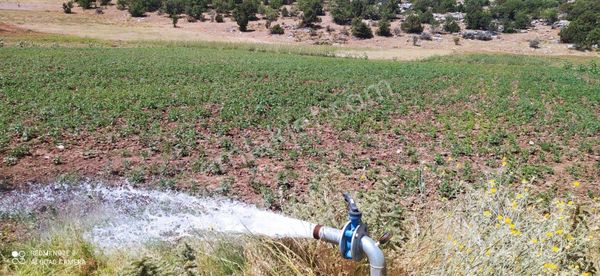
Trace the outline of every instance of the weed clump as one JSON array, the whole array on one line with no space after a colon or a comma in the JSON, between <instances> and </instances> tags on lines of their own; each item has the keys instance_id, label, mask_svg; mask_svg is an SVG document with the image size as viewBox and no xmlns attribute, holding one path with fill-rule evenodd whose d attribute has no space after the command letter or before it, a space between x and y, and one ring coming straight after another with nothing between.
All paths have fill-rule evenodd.
<instances>
[{"instance_id":1,"label":"weed clump","mask_svg":"<svg viewBox=\"0 0 600 276\"><path fill-rule=\"evenodd\" d=\"M280 35L284 34L284 30L279 24L275 24L275 25L271 27L270 32L271 34Z\"/></svg>"},{"instance_id":2,"label":"weed clump","mask_svg":"<svg viewBox=\"0 0 600 276\"><path fill-rule=\"evenodd\" d=\"M589 226L591 217L575 199L569 197L552 199L548 207L541 205L542 201L536 199L535 194L526 186L516 189L510 189L491 179L484 190L469 190L467 194L445 212L445 217L441 229L446 232L441 251L444 255L445 262L438 267L441 274L454 274L471 271L483 274L531 274L535 272L542 272L552 274L560 274L564 273L580 275L595 272L594 264L586 256L587 252L598 244L592 238Z\"/></svg>"},{"instance_id":3,"label":"weed clump","mask_svg":"<svg viewBox=\"0 0 600 276\"><path fill-rule=\"evenodd\" d=\"M540 43L541 43L539 39L540 38L535 38L529 41L529 47L532 48L536 49L540 48Z\"/></svg>"},{"instance_id":4,"label":"weed clump","mask_svg":"<svg viewBox=\"0 0 600 276\"><path fill-rule=\"evenodd\" d=\"M388 37L392 36L392 34L390 30L390 25L389 21L385 20L381 20L379 23L379 27L377 31L377 35L382 36Z\"/></svg>"},{"instance_id":5,"label":"weed clump","mask_svg":"<svg viewBox=\"0 0 600 276\"><path fill-rule=\"evenodd\" d=\"M63 12L67 14L71 14L72 12L73 5L73 1L69 1L67 2L63 2L62 4Z\"/></svg>"},{"instance_id":6,"label":"weed clump","mask_svg":"<svg viewBox=\"0 0 600 276\"><path fill-rule=\"evenodd\" d=\"M373 37L373 34L371 29L363 22L359 19L354 19L352 23L352 35L358 38L363 39L369 39Z\"/></svg>"}]
</instances>

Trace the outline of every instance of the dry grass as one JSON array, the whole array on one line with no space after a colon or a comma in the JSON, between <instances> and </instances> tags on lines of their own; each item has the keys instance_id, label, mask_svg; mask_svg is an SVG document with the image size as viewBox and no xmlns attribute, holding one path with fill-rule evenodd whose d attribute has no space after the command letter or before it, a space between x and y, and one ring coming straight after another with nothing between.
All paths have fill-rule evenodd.
<instances>
[{"instance_id":1,"label":"dry grass","mask_svg":"<svg viewBox=\"0 0 600 276\"><path fill-rule=\"evenodd\" d=\"M590 275L597 272L597 265L600 260L600 236L598 220L600 216L600 203L598 199L585 202L569 194L553 198L544 198L533 192L534 187L529 187L527 183L516 186L511 183L506 183L500 178L490 179L485 189L470 189L458 200L451 202L444 208L427 215L428 219L414 224L411 237L402 251L400 265L410 269L411 274L484 275L501 275L514 274L518 275L549 274L574 275Z\"/></svg>"}]
</instances>

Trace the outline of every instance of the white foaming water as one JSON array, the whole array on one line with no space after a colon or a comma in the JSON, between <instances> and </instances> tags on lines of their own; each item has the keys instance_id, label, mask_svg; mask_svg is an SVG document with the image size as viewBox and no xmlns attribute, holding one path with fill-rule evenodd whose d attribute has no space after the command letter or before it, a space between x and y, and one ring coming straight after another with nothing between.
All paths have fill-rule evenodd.
<instances>
[{"instance_id":1,"label":"white foaming water","mask_svg":"<svg viewBox=\"0 0 600 276\"><path fill-rule=\"evenodd\" d=\"M311 238L314 224L260 209L251 205L224 199L197 197L182 193L137 189L130 186L115 187L91 183L85 183L77 186L62 184L35 186L25 192L13 191L0 196L0 216L35 215L50 213L75 220L86 226L84 237L100 248L113 249L133 247L154 241L175 241L184 237L203 236L211 233L260 235L272 237L288 237Z\"/></svg>"}]
</instances>

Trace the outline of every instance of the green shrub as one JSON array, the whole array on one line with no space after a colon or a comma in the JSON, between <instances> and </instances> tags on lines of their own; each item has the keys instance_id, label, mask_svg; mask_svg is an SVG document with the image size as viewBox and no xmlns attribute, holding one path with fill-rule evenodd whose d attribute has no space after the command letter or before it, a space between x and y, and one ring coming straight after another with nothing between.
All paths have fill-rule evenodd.
<instances>
[{"instance_id":1,"label":"green shrub","mask_svg":"<svg viewBox=\"0 0 600 276\"><path fill-rule=\"evenodd\" d=\"M452 16L447 16L443 26L443 30L450 33L457 33L461 31L461 29L459 25L456 21Z\"/></svg>"},{"instance_id":2,"label":"green shrub","mask_svg":"<svg viewBox=\"0 0 600 276\"><path fill-rule=\"evenodd\" d=\"M120 10L125 10L127 7L127 0L117 0L116 5L117 9Z\"/></svg>"},{"instance_id":3,"label":"green shrub","mask_svg":"<svg viewBox=\"0 0 600 276\"><path fill-rule=\"evenodd\" d=\"M133 0L129 3L128 8L128 10L131 16L134 17L141 17L145 16L146 8L145 4L144 4L143 0Z\"/></svg>"},{"instance_id":4,"label":"green shrub","mask_svg":"<svg viewBox=\"0 0 600 276\"><path fill-rule=\"evenodd\" d=\"M346 0L335 0L331 2L330 9L332 18L335 23L339 25L347 25L351 23L354 16L351 5L350 1Z\"/></svg>"},{"instance_id":5,"label":"green shrub","mask_svg":"<svg viewBox=\"0 0 600 276\"><path fill-rule=\"evenodd\" d=\"M535 38L529 41L529 47L532 48L536 49L539 48L540 42L541 41L537 38Z\"/></svg>"},{"instance_id":6,"label":"green shrub","mask_svg":"<svg viewBox=\"0 0 600 276\"><path fill-rule=\"evenodd\" d=\"M557 21L558 21L558 9L556 8L547 8L542 11L540 15L541 18L546 20L547 22L551 24Z\"/></svg>"},{"instance_id":7,"label":"green shrub","mask_svg":"<svg viewBox=\"0 0 600 276\"><path fill-rule=\"evenodd\" d=\"M265 9L264 13L267 21L274 22L272 21L277 21L279 15L277 11L277 10L267 6Z\"/></svg>"},{"instance_id":8,"label":"green shrub","mask_svg":"<svg viewBox=\"0 0 600 276\"><path fill-rule=\"evenodd\" d=\"M283 1L281 0L271 0L270 2L269 0L269 5L272 9L277 10L279 10L283 5Z\"/></svg>"},{"instance_id":9,"label":"green shrub","mask_svg":"<svg viewBox=\"0 0 600 276\"><path fill-rule=\"evenodd\" d=\"M358 38L363 39L368 39L373 37L373 34L371 29L361 20L357 18L353 20L352 25L352 35Z\"/></svg>"},{"instance_id":10,"label":"green shrub","mask_svg":"<svg viewBox=\"0 0 600 276\"><path fill-rule=\"evenodd\" d=\"M460 37L456 36L454 36L453 39L454 44L458 46L459 44L460 46Z\"/></svg>"},{"instance_id":11,"label":"green shrub","mask_svg":"<svg viewBox=\"0 0 600 276\"><path fill-rule=\"evenodd\" d=\"M395 19L396 15L396 14L399 10L399 8L396 1L385 1L379 8L380 14L382 19L391 20Z\"/></svg>"},{"instance_id":12,"label":"green shrub","mask_svg":"<svg viewBox=\"0 0 600 276\"><path fill-rule=\"evenodd\" d=\"M424 24L432 24L434 20L433 13L429 10L426 11L420 15L420 22Z\"/></svg>"},{"instance_id":13,"label":"green shrub","mask_svg":"<svg viewBox=\"0 0 600 276\"><path fill-rule=\"evenodd\" d=\"M465 3L465 10L466 14L465 19L466 26L468 29L472 29L489 30L492 20L492 16L490 12L486 10L483 10L483 5L486 3L482 0L467 0Z\"/></svg>"},{"instance_id":14,"label":"green shrub","mask_svg":"<svg viewBox=\"0 0 600 276\"><path fill-rule=\"evenodd\" d=\"M236 8L232 5L236 2L231 2L227 0L213 0L212 2L212 6L218 14L219 13L227 13L231 10Z\"/></svg>"},{"instance_id":15,"label":"green shrub","mask_svg":"<svg viewBox=\"0 0 600 276\"><path fill-rule=\"evenodd\" d=\"M505 33L515 33L516 31L515 25L513 21L508 20L504 20L502 24L503 25L503 29L502 32Z\"/></svg>"},{"instance_id":16,"label":"green shrub","mask_svg":"<svg viewBox=\"0 0 600 276\"><path fill-rule=\"evenodd\" d=\"M382 20L379 22L379 26L377 31L377 35L387 37L392 36L390 29L390 25L389 21L386 20Z\"/></svg>"},{"instance_id":17,"label":"green shrub","mask_svg":"<svg viewBox=\"0 0 600 276\"><path fill-rule=\"evenodd\" d=\"M561 30L560 34L561 41L565 43L573 43L582 48L589 48L593 45L599 45L600 27L600 17L595 12L591 11L587 11L582 14L569 24L568 26Z\"/></svg>"},{"instance_id":18,"label":"green shrub","mask_svg":"<svg viewBox=\"0 0 600 276\"><path fill-rule=\"evenodd\" d=\"M93 3L95 3L91 0L76 0L77 4L83 9L89 9L91 8Z\"/></svg>"},{"instance_id":19,"label":"green shrub","mask_svg":"<svg viewBox=\"0 0 600 276\"><path fill-rule=\"evenodd\" d=\"M530 19L528 15L524 12L519 12L515 17L514 23L514 27L518 29L527 29L530 25Z\"/></svg>"},{"instance_id":20,"label":"green shrub","mask_svg":"<svg viewBox=\"0 0 600 276\"><path fill-rule=\"evenodd\" d=\"M177 24L179 17L178 15L173 15L171 16L170 16L172 20L173 27L176 28L177 26Z\"/></svg>"},{"instance_id":21,"label":"green shrub","mask_svg":"<svg viewBox=\"0 0 600 276\"><path fill-rule=\"evenodd\" d=\"M590 45L595 45L600 46L600 27L597 27L588 33L586 39Z\"/></svg>"},{"instance_id":22,"label":"green shrub","mask_svg":"<svg viewBox=\"0 0 600 276\"><path fill-rule=\"evenodd\" d=\"M423 27L418 16L415 14L410 14L401 25L401 29L404 31L408 33L420 33L423 31Z\"/></svg>"},{"instance_id":23,"label":"green shrub","mask_svg":"<svg viewBox=\"0 0 600 276\"><path fill-rule=\"evenodd\" d=\"M256 5L251 1L245 1L242 3L237 5L236 9L234 11L234 16L235 20L239 27L239 30L243 32L247 31L247 28L248 22L250 18L255 16L257 9Z\"/></svg>"},{"instance_id":24,"label":"green shrub","mask_svg":"<svg viewBox=\"0 0 600 276\"><path fill-rule=\"evenodd\" d=\"M377 20L381 19L381 14L377 5L368 5L367 7L362 14L362 17L365 19Z\"/></svg>"},{"instance_id":25,"label":"green shrub","mask_svg":"<svg viewBox=\"0 0 600 276\"><path fill-rule=\"evenodd\" d=\"M168 13L169 17L173 18L182 13L185 11L186 7L185 3L181 0L166 0L163 4L163 10L167 15ZM187 14L190 15L192 14Z\"/></svg>"},{"instance_id":26,"label":"green shrub","mask_svg":"<svg viewBox=\"0 0 600 276\"><path fill-rule=\"evenodd\" d=\"M69 1L67 2L63 2L62 6L64 13L68 14L72 13L73 3L73 1Z\"/></svg>"},{"instance_id":27,"label":"green shrub","mask_svg":"<svg viewBox=\"0 0 600 276\"><path fill-rule=\"evenodd\" d=\"M203 6L199 5L191 5L193 6L188 6L184 9L186 10L185 13L189 16L197 20L203 20L204 16L203 15L203 11L204 13L205 9Z\"/></svg>"},{"instance_id":28,"label":"green shrub","mask_svg":"<svg viewBox=\"0 0 600 276\"><path fill-rule=\"evenodd\" d=\"M272 27L271 26L270 33L273 34L280 35L284 34L284 29L278 24L277 24Z\"/></svg>"},{"instance_id":29,"label":"green shrub","mask_svg":"<svg viewBox=\"0 0 600 276\"><path fill-rule=\"evenodd\" d=\"M300 0L298 3L300 9L303 13L302 18L302 25L309 26L317 22L321 22L317 15L323 14L323 9L322 4L320 0Z\"/></svg>"}]
</instances>

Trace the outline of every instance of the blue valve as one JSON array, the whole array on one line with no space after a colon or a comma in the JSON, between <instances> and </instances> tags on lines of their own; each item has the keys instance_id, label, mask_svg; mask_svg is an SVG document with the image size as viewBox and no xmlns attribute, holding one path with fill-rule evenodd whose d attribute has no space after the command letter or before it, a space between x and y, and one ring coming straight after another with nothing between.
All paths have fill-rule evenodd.
<instances>
[{"instance_id":1,"label":"blue valve","mask_svg":"<svg viewBox=\"0 0 600 276\"><path fill-rule=\"evenodd\" d=\"M340 251L343 257L347 259L352 259L358 262L363 256L362 252L360 249L360 240L367 231L367 226L361 222L362 215L355 202L349 194L345 192L343 195L348 207L348 218L349 220L343 228L342 238L340 240Z\"/></svg>"}]
</instances>

